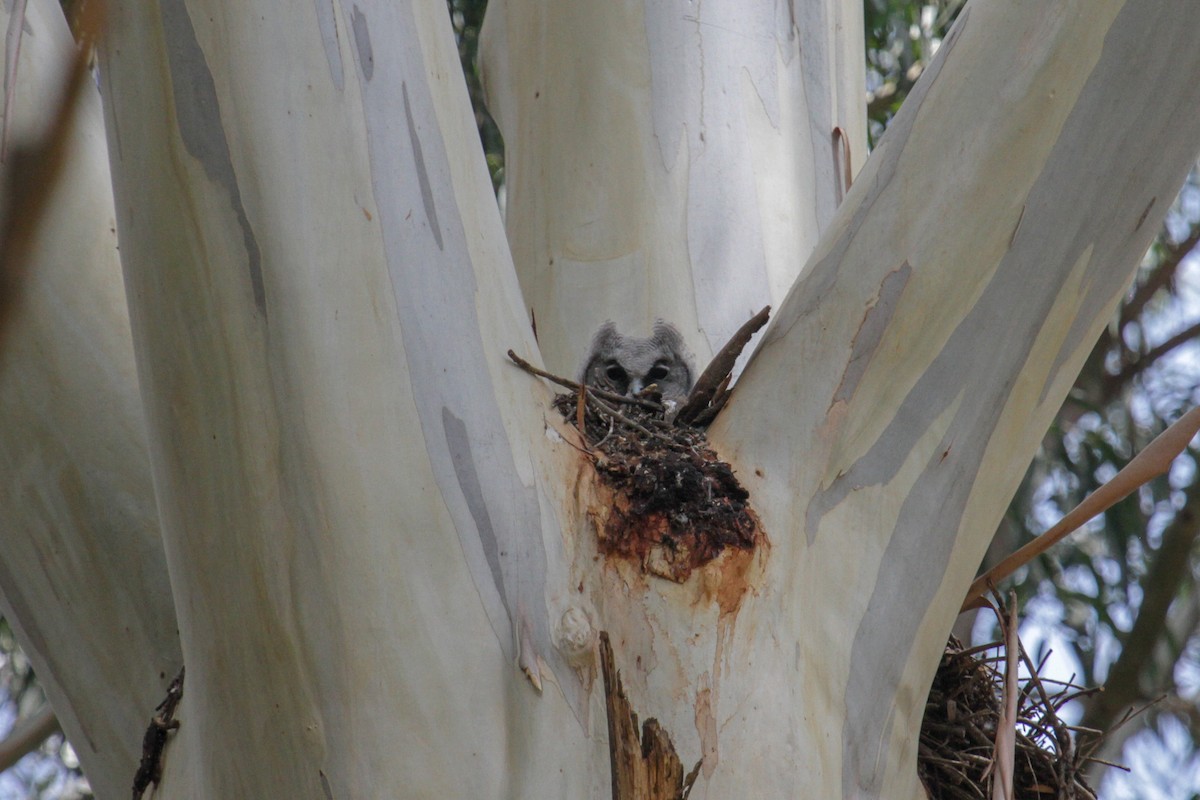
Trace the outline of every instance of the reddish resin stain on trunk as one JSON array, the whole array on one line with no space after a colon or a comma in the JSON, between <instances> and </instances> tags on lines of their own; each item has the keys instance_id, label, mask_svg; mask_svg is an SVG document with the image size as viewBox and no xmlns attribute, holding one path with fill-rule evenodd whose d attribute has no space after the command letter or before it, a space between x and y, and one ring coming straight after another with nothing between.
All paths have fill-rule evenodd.
<instances>
[{"instance_id":1,"label":"reddish resin stain on trunk","mask_svg":"<svg viewBox=\"0 0 1200 800\"><path fill-rule=\"evenodd\" d=\"M597 502L590 512L596 522L599 551L607 556L627 559L639 564L644 572L676 582L684 582L696 571L728 552L744 554L745 558L733 558L719 573L737 575L738 599L746 587L744 565L751 553L766 541L745 489L738 482L730 465L720 460L707 445L700 430L686 430L686 443L642 440L631 437L616 442L596 459ZM724 587L714 592L722 607L736 603Z\"/></svg>"}]
</instances>

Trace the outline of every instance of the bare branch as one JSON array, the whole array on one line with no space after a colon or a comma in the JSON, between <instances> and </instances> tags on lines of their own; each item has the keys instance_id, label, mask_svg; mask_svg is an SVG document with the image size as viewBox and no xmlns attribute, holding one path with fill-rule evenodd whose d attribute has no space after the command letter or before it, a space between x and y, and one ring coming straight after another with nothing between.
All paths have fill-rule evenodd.
<instances>
[{"instance_id":1,"label":"bare branch","mask_svg":"<svg viewBox=\"0 0 1200 800\"><path fill-rule=\"evenodd\" d=\"M1137 360L1123 368L1117 375L1110 378L1107 382L1118 387L1122 386L1154 364L1159 359L1176 348L1200 336L1200 323L1195 323L1139 356Z\"/></svg>"},{"instance_id":2,"label":"bare branch","mask_svg":"<svg viewBox=\"0 0 1200 800\"><path fill-rule=\"evenodd\" d=\"M972 583L962 606L962 611L978 607L983 594L991 587L1077 529L1089 520L1107 509L1153 478L1166 473L1174 459L1184 450L1200 428L1200 406L1189 411L1157 437L1110 480L1086 498L1049 530L1002 561Z\"/></svg>"},{"instance_id":3,"label":"bare branch","mask_svg":"<svg viewBox=\"0 0 1200 800\"><path fill-rule=\"evenodd\" d=\"M51 735L62 730L51 706L47 702L37 712L23 720L17 722L4 740L0 742L0 771L4 771L15 765L21 758L37 747Z\"/></svg>"},{"instance_id":4,"label":"bare branch","mask_svg":"<svg viewBox=\"0 0 1200 800\"><path fill-rule=\"evenodd\" d=\"M1197 225L1185 239L1178 243L1167 246L1167 252L1163 261L1155 267L1146 281L1139 285L1128 302L1122 307L1120 325L1121 329L1138 317L1143 309L1158 291L1172 282L1182 261L1200 242L1200 225Z\"/></svg>"},{"instance_id":5,"label":"bare branch","mask_svg":"<svg viewBox=\"0 0 1200 800\"><path fill-rule=\"evenodd\" d=\"M520 368L536 376L544 378L573 392L578 393L580 389L580 384L538 368L516 355L510 348L507 352L508 357ZM655 411L663 411L663 405L640 397L622 395L589 385L587 389L587 394L613 402L640 406Z\"/></svg>"}]
</instances>

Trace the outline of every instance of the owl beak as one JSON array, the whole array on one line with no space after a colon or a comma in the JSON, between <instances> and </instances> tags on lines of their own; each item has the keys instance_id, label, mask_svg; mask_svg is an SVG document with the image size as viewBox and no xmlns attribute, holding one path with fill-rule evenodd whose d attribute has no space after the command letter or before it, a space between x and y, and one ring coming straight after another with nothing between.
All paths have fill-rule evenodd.
<instances>
[{"instance_id":1,"label":"owl beak","mask_svg":"<svg viewBox=\"0 0 1200 800\"><path fill-rule=\"evenodd\" d=\"M627 396L633 397L640 393L645 386L641 378L633 378L630 382L627 392Z\"/></svg>"}]
</instances>

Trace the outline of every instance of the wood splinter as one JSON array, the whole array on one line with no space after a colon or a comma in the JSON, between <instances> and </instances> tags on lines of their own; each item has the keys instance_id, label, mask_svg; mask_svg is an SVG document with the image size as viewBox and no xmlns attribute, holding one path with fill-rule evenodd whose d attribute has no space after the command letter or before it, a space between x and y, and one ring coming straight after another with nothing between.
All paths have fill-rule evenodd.
<instances>
[{"instance_id":1,"label":"wood splinter","mask_svg":"<svg viewBox=\"0 0 1200 800\"><path fill-rule=\"evenodd\" d=\"M600 658L604 682L612 776L612 800L686 800L697 778L702 761L698 762L685 777L682 764L667 733L655 719L646 719L639 737L637 716L626 696L615 663L612 646L607 632L602 631L599 638Z\"/></svg>"}]
</instances>

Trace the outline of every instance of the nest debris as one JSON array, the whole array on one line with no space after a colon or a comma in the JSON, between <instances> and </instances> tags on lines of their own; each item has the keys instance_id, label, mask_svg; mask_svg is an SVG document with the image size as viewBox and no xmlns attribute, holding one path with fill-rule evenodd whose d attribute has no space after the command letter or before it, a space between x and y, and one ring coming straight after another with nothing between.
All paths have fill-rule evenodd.
<instances>
[{"instance_id":1,"label":"nest debris","mask_svg":"<svg viewBox=\"0 0 1200 800\"><path fill-rule=\"evenodd\" d=\"M1004 676L994 665L1005 656L981 657L982 653L995 652L1000 642L966 650L958 640L951 636L941 660L928 697L918 745L918 774L930 800L991 800L994 776L993 753L1003 710ZM1041 800L1095 800L1096 795L1084 778L1084 769L1104 734L1065 725L1057 712L1070 700L1098 691L1039 678L1036 666L1022 653L1022 659L1029 676L1019 690L1014 769L1014 797ZM1046 684L1054 685L1054 690L1048 693ZM1075 742L1076 734L1087 742Z\"/></svg>"}]
</instances>

